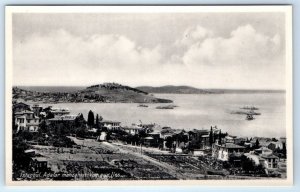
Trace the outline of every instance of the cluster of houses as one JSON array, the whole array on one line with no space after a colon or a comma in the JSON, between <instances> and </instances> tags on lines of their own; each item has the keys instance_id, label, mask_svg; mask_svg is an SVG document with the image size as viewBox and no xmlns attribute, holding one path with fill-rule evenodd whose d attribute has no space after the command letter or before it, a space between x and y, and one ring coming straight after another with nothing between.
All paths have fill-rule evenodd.
<instances>
[{"instance_id":1,"label":"cluster of houses","mask_svg":"<svg viewBox=\"0 0 300 192\"><path fill-rule=\"evenodd\" d=\"M238 157L245 155L257 165L261 165L268 170L273 170L278 168L279 156L274 155L274 151L278 149L282 150L285 146L286 141L284 137L276 141L268 138L254 138L250 141L246 138L233 136L226 134L221 135L221 130L215 126L210 129L196 129L188 131L188 132L182 129L173 129L169 127L161 127L156 124L144 124L141 122L138 124L133 124L130 126L121 126L121 121L101 120L101 127L112 132L117 131L125 131L128 135L137 136L143 133L143 145L150 147L158 147L161 149L173 149L173 153L184 153L184 149L189 145L193 147L189 149L195 156L199 156L209 154L217 159L221 161L229 161L231 157ZM49 111L52 115L52 116L46 120L54 125L62 122L67 123L74 123L74 121L80 117L80 114L76 115L71 115L69 109L56 108L48 107L46 110L36 104L31 107L23 102L13 104L13 121L17 132L21 130L32 132L37 132L42 118L47 116ZM107 132L102 131L98 137L98 140L102 141L106 140ZM90 131L97 133L97 128L90 127ZM259 141L259 147L253 148L257 143Z\"/></svg>"}]
</instances>

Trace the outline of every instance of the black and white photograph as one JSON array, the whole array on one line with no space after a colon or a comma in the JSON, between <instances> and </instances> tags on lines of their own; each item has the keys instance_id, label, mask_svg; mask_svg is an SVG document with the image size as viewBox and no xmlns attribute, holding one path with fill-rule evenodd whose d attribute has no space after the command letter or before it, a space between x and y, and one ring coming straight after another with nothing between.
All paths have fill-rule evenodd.
<instances>
[{"instance_id":1,"label":"black and white photograph","mask_svg":"<svg viewBox=\"0 0 300 192\"><path fill-rule=\"evenodd\" d=\"M292 6L275 6L6 6L6 23L6 60L6 141L6 182L11 185L87 185L148 183L153 184L242 185L289 185L293 184L292 65Z\"/></svg>"}]
</instances>

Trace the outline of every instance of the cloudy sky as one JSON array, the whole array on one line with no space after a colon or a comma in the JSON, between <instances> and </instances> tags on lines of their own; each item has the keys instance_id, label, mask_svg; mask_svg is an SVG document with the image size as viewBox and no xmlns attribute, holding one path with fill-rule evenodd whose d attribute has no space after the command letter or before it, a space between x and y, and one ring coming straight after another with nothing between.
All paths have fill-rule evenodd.
<instances>
[{"instance_id":1,"label":"cloudy sky","mask_svg":"<svg viewBox=\"0 0 300 192\"><path fill-rule=\"evenodd\" d=\"M77 13L56 14L36 13L14 13L13 18L13 85L88 85L106 82L115 82L132 86L148 85L152 86L169 85L187 85L202 88L233 88L256 89L285 89L285 19L283 13L161 13L128 14L105 13L99 14Z\"/></svg>"}]
</instances>

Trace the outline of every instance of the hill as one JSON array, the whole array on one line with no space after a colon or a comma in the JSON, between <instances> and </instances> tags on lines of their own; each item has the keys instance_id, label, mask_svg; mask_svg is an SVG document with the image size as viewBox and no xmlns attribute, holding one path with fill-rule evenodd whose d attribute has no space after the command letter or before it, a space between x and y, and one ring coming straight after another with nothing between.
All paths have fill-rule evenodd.
<instances>
[{"instance_id":1,"label":"hill","mask_svg":"<svg viewBox=\"0 0 300 192\"><path fill-rule=\"evenodd\" d=\"M223 93L217 90L216 91L203 89L198 89L193 87L187 86L175 86L167 85L169 86L153 87L149 86L145 86L137 87L137 89L150 93L166 93L183 94L206 94L219 93Z\"/></svg>"},{"instance_id":2,"label":"hill","mask_svg":"<svg viewBox=\"0 0 300 192\"><path fill-rule=\"evenodd\" d=\"M200 89L189 86L176 86L168 85L166 86L156 87L148 86L144 86L136 87L136 89L142 90L142 91L150 93L160 93L179 94L217 94L236 93L241 94L260 93L283 93L286 91L284 90L270 90L264 89L266 90L260 89Z\"/></svg>"},{"instance_id":3,"label":"hill","mask_svg":"<svg viewBox=\"0 0 300 192\"><path fill-rule=\"evenodd\" d=\"M13 87L13 99L16 100L37 102L50 103L77 103L81 102L90 103L102 102L107 103L169 103L174 102L167 99L163 99L157 98L151 95L144 91L134 88L128 86L124 86L120 84L112 83L106 83L104 84L94 85L75 92L68 92L62 90L58 92L47 92L33 91L29 89L22 89L17 87Z\"/></svg>"}]
</instances>

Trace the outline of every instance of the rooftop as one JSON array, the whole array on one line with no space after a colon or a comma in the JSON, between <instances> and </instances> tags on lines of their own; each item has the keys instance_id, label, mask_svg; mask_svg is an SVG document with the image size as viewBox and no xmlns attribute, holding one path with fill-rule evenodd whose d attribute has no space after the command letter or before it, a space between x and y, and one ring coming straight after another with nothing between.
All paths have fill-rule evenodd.
<instances>
[{"instance_id":1,"label":"rooftop","mask_svg":"<svg viewBox=\"0 0 300 192\"><path fill-rule=\"evenodd\" d=\"M120 124L122 122L110 120L103 120L100 122L105 123L119 123Z\"/></svg>"},{"instance_id":2,"label":"rooftop","mask_svg":"<svg viewBox=\"0 0 300 192\"><path fill-rule=\"evenodd\" d=\"M32 157L32 160L35 160L39 162L47 162L47 159L44 157Z\"/></svg>"},{"instance_id":3,"label":"rooftop","mask_svg":"<svg viewBox=\"0 0 300 192\"><path fill-rule=\"evenodd\" d=\"M245 147L231 143L225 143L227 144L219 145L217 146L223 147L229 149L244 149Z\"/></svg>"},{"instance_id":4,"label":"rooftop","mask_svg":"<svg viewBox=\"0 0 300 192\"><path fill-rule=\"evenodd\" d=\"M261 155L261 157L265 159L269 159L278 158L278 157L272 154L270 155Z\"/></svg>"},{"instance_id":5,"label":"rooftop","mask_svg":"<svg viewBox=\"0 0 300 192\"><path fill-rule=\"evenodd\" d=\"M48 120L50 121L72 121L76 119L77 117L77 115L65 115L63 116L55 117L51 119Z\"/></svg>"}]
</instances>

